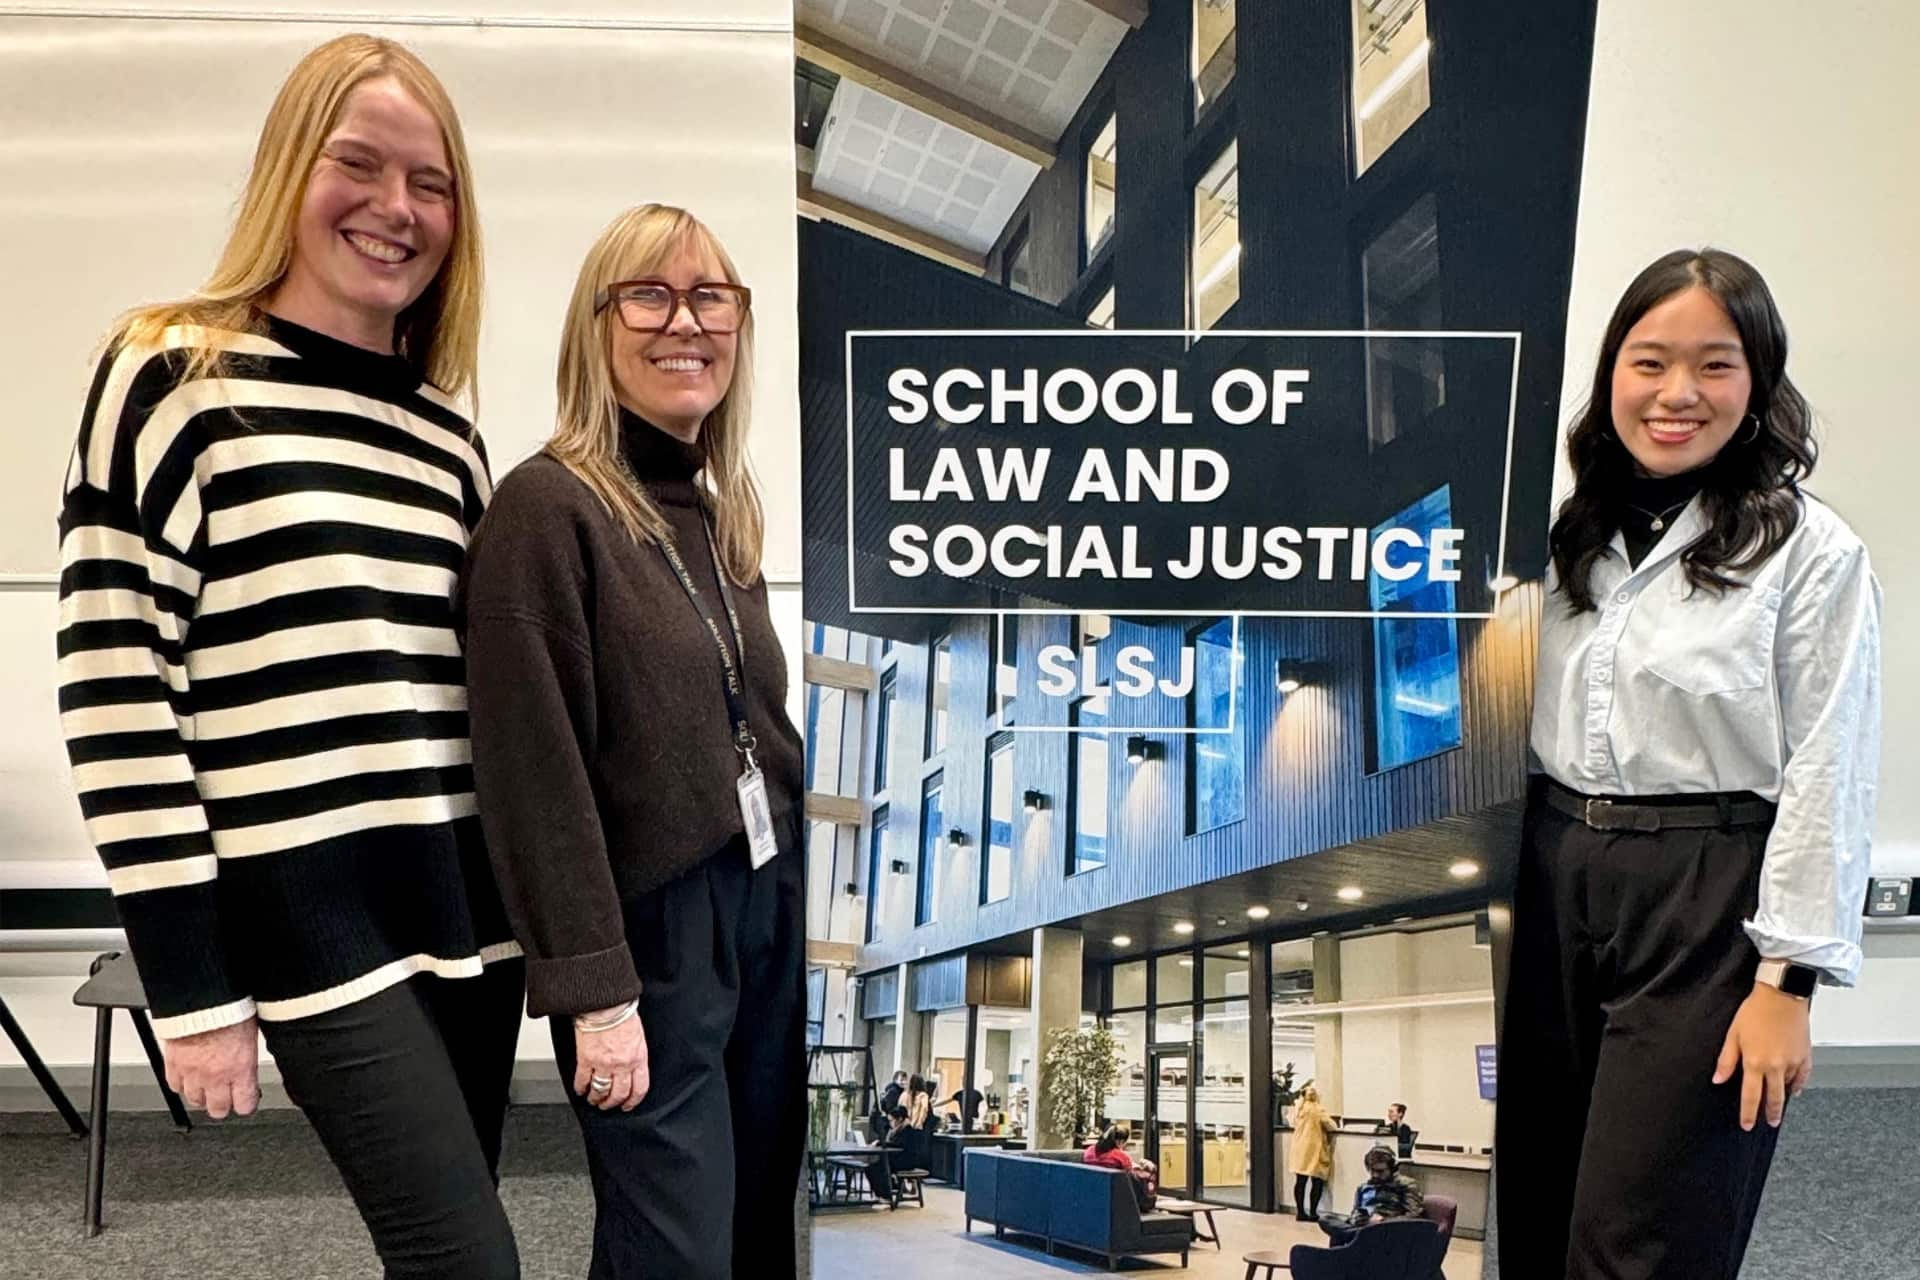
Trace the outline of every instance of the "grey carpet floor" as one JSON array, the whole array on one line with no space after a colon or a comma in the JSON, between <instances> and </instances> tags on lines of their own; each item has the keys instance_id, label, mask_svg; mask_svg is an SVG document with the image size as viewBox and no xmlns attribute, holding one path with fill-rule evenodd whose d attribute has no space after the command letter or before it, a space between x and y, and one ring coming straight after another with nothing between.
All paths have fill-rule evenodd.
<instances>
[{"instance_id":1,"label":"grey carpet floor","mask_svg":"<svg viewBox=\"0 0 1920 1280\"><path fill-rule=\"evenodd\" d=\"M1913 1148L1920 1135L1920 1088L1812 1088L1794 1103L1781 1135L1740 1280L1920 1280L1920 1165ZM1486 1241L1485 1280L1497 1278L1497 1234ZM1674 1187L1673 1194L1682 1197L1714 1194L1714 1188Z\"/></svg>"},{"instance_id":2,"label":"grey carpet floor","mask_svg":"<svg viewBox=\"0 0 1920 1280\"><path fill-rule=\"evenodd\" d=\"M86 1151L49 1114L0 1114L0 1276L8 1280L358 1280L379 1274L373 1251L337 1176L299 1116L285 1111L220 1125L201 1124L190 1138L175 1134L162 1114L115 1115L111 1133L105 1234L87 1241L79 1230ZM1784 1133L1742 1280L1920 1280L1920 1174L1911 1148L1920 1136L1920 1089L1815 1089L1799 1100ZM501 1192L516 1231L528 1280L584 1277L590 1243L590 1202L576 1130L564 1107L516 1107L509 1115ZM915 1265L875 1268L887 1280L935 1280L978 1262L981 1238L931 1228ZM840 1222L821 1246L835 1255L818 1273L836 1278L861 1275L861 1224ZM1032 1275L1058 1272L1062 1264L1035 1256ZM1711 1193L1705 1188L1675 1188L1676 1195ZM1488 1241L1489 1278L1498 1242Z\"/></svg>"}]
</instances>

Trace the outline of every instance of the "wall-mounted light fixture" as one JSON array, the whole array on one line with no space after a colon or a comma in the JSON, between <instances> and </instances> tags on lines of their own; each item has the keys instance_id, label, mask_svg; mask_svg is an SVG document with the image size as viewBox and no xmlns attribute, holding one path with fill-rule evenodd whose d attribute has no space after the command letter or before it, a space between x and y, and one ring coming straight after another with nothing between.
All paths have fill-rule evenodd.
<instances>
[{"instance_id":1,"label":"wall-mounted light fixture","mask_svg":"<svg viewBox=\"0 0 1920 1280\"><path fill-rule=\"evenodd\" d=\"M969 837L966 831L954 826L947 834L947 841L949 845L956 847L963 847L969 843Z\"/></svg>"},{"instance_id":2,"label":"wall-mounted light fixture","mask_svg":"<svg viewBox=\"0 0 1920 1280\"><path fill-rule=\"evenodd\" d=\"M1047 794L1036 789L1026 789L1023 795L1023 808L1026 813L1031 814L1050 808L1050 799Z\"/></svg>"},{"instance_id":3,"label":"wall-mounted light fixture","mask_svg":"<svg viewBox=\"0 0 1920 1280\"><path fill-rule=\"evenodd\" d=\"M1149 759L1158 758L1161 751L1161 744L1143 734L1132 734L1126 740L1126 759L1134 765Z\"/></svg>"},{"instance_id":4,"label":"wall-mounted light fixture","mask_svg":"<svg viewBox=\"0 0 1920 1280\"><path fill-rule=\"evenodd\" d=\"M1491 554L1483 557L1483 569L1490 592L1497 596L1518 587L1521 580L1518 575L1504 568L1496 570Z\"/></svg>"},{"instance_id":5,"label":"wall-mounted light fixture","mask_svg":"<svg viewBox=\"0 0 1920 1280\"><path fill-rule=\"evenodd\" d=\"M1320 665L1299 659L1282 658L1275 663L1275 687L1283 695L1292 694L1304 686L1318 682L1324 676Z\"/></svg>"}]
</instances>

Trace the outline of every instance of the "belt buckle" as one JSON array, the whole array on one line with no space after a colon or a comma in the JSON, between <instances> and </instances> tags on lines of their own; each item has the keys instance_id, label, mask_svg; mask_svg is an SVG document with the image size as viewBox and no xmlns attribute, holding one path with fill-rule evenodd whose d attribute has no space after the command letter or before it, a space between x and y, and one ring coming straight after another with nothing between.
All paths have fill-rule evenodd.
<instances>
[{"instance_id":1,"label":"belt buckle","mask_svg":"<svg viewBox=\"0 0 1920 1280\"><path fill-rule=\"evenodd\" d=\"M1586 798L1584 805L1583 820L1590 829L1600 831L1631 831L1647 833L1660 831L1661 825L1658 814L1639 806L1618 806L1612 799L1605 797ZM1634 815L1631 819L1615 814L1617 808L1630 809Z\"/></svg>"},{"instance_id":2,"label":"belt buckle","mask_svg":"<svg viewBox=\"0 0 1920 1280\"><path fill-rule=\"evenodd\" d=\"M1603 797L1599 798L1588 798L1584 801L1582 820L1591 830L1608 831L1617 829L1617 825L1612 819L1614 804L1612 800Z\"/></svg>"}]
</instances>

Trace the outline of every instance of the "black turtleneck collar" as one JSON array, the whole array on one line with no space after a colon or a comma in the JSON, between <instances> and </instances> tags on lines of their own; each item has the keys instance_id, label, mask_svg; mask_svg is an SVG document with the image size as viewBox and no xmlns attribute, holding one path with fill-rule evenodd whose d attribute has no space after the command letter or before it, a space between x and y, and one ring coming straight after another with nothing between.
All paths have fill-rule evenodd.
<instances>
[{"instance_id":1,"label":"black turtleneck collar","mask_svg":"<svg viewBox=\"0 0 1920 1280\"><path fill-rule=\"evenodd\" d=\"M364 388L386 396L414 391L426 380L421 371L404 356L379 353L351 344L277 316L265 314L266 335L294 352L332 382L350 389Z\"/></svg>"},{"instance_id":2,"label":"black turtleneck collar","mask_svg":"<svg viewBox=\"0 0 1920 1280\"><path fill-rule=\"evenodd\" d=\"M1637 474L1631 477L1622 500L1620 515L1620 531L1627 548L1630 566L1637 568L1650 550L1659 544L1686 507L1702 488L1704 470L1699 468L1676 475L1663 477ZM1654 528L1657 519L1661 527Z\"/></svg>"},{"instance_id":3,"label":"black turtleneck collar","mask_svg":"<svg viewBox=\"0 0 1920 1280\"><path fill-rule=\"evenodd\" d=\"M619 411L624 458L634 477L646 486L656 500L669 505L694 505L699 501L695 478L706 462L704 445L684 443L622 406Z\"/></svg>"}]
</instances>

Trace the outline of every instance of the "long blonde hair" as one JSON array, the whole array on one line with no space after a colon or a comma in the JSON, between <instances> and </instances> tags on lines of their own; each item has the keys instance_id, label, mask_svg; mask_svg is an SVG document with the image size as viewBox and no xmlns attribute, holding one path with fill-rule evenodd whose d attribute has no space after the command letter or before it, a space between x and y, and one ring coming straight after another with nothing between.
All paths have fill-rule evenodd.
<instances>
[{"instance_id":1,"label":"long blonde hair","mask_svg":"<svg viewBox=\"0 0 1920 1280\"><path fill-rule=\"evenodd\" d=\"M566 315L557 370L558 405L555 431L543 450L577 476L636 541L666 543L673 537L668 522L623 462L619 408L611 365L612 326L619 324L611 308L596 315L596 294L611 284L657 272L681 250L714 256L728 282L741 283L736 267L712 231L685 209L651 203L625 211L604 230L582 262ZM701 425L699 438L705 453L703 472L711 498L719 564L737 586L750 586L760 575L765 516L748 461L747 437L751 419L754 320L749 310L739 332L731 386Z\"/></svg>"},{"instance_id":2,"label":"long blonde hair","mask_svg":"<svg viewBox=\"0 0 1920 1280\"><path fill-rule=\"evenodd\" d=\"M207 281L187 299L136 308L121 318L108 345L160 345L165 329L180 325L256 333L264 328L264 302L284 278L292 260L295 230L314 165L348 95L361 84L386 77L395 81L438 121L454 176L454 226L447 257L434 281L396 320L395 349L440 390L478 404L476 371L483 287L482 249L469 159L458 116L441 82L414 53L392 40L354 33L333 39L306 54L284 82L263 124L247 184L221 257ZM209 345L196 347L187 366L190 375L216 370L222 353Z\"/></svg>"}]
</instances>

